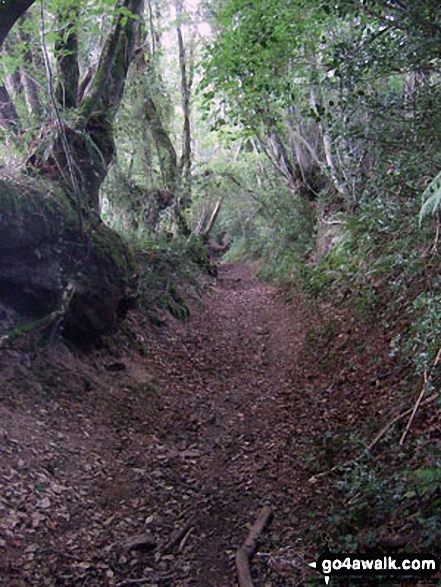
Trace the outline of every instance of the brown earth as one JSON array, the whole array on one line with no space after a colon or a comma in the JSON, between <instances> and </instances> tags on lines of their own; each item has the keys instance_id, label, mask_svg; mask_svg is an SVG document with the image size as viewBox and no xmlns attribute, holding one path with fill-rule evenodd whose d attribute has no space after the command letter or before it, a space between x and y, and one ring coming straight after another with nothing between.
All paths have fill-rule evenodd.
<instances>
[{"instance_id":1,"label":"brown earth","mask_svg":"<svg viewBox=\"0 0 441 587\"><path fill-rule=\"evenodd\" d=\"M402 367L387 356L389 333L338 317L327 317L325 307L309 303L299 294L288 296L257 280L250 268L235 264L220 267L219 277L202 299L192 301L190 319L184 324L169 318L164 326L154 329L133 312L123 334L99 350L82 357L60 345L56 350L29 342L27 348L5 350L0 360L2 386L0 390L0 585L11 587L164 585L169 586L231 587L237 584L234 556L264 504L270 506L275 514L271 524L262 534L251 566L256 587L320 585L325 583L306 565L319 555L328 538L338 546L338 536L332 533L330 517L339 501L343 507L357 499L348 489L335 490L337 473L311 479L316 474L361 453L363 440L368 442L408 399L404 391L385 393L402 375ZM368 543L368 529L383 527L387 536L405 536L410 550L418 550L418 529L415 522L376 517L373 503L371 517L350 530L358 546ZM417 417L413 433L417 437L422 423ZM440 432L432 416L433 434Z\"/></svg>"}]
</instances>

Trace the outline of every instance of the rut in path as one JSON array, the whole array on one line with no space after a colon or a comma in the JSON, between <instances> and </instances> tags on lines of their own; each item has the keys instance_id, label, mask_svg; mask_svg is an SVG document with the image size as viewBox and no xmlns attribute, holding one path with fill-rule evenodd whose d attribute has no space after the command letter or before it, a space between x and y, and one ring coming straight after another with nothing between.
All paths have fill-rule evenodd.
<instances>
[{"instance_id":1,"label":"rut in path","mask_svg":"<svg viewBox=\"0 0 441 587\"><path fill-rule=\"evenodd\" d=\"M235 585L234 552L247 535L247 524L253 521L262 506L268 504L274 508L275 521L270 533L275 533L288 550L299 544L299 512L305 505L306 493L310 490L305 462L309 442L308 429L316 415L317 406L312 405L299 384L302 378L298 363L306 328L302 307L282 302L274 288L258 281L249 269L241 265L221 266L217 285L199 308L194 308L189 323L165 329L155 341L156 361L163 365L163 379L167 382L166 403L162 425L165 440L174 444L184 456L181 471L175 470L181 482L191 488L191 502L183 505L188 515L196 515L195 530L189 541L187 553L191 564L191 578L181 580L181 585L220 586Z\"/></svg>"}]
</instances>

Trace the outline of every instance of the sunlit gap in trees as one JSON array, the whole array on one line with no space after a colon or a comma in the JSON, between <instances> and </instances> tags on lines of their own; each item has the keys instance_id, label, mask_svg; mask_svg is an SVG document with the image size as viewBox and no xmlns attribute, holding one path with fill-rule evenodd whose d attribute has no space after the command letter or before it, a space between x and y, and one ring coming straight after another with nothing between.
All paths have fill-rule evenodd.
<instances>
[{"instance_id":1,"label":"sunlit gap in trees","mask_svg":"<svg viewBox=\"0 0 441 587\"><path fill-rule=\"evenodd\" d=\"M185 0L183 5L184 9L190 16L200 36L205 37L209 37L212 33L211 25L207 22L200 20L202 18L200 13L201 5L200 0ZM176 5L172 3L170 5L170 18L172 22L177 21L177 12ZM170 43L170 35L165 35L164 41L166 46ZM189 26L184 24L183 27L184 31Z\"/></svg>"}]
</instances>

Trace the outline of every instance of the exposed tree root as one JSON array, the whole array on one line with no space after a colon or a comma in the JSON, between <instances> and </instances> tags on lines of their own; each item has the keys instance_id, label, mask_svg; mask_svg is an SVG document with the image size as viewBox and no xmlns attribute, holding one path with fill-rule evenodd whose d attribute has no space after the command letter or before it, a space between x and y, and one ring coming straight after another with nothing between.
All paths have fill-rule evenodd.
<instances>
[{"instance_id":1,"label":"exposed tree root","mask_svg":"<svg viewBox=\"0 0 441 587\"><path fill-rule=\"evenodd\" d=\"M237 573L240 587L253 587L253 583L251 578L250 571L249 561L255 549L258 537L270 521L273 514L271 509L268 505L262 508L262 509L255 523L251 529L247 538L243 545L239 548L236 554L236 561Z\"/></svg>"}]
</instances>

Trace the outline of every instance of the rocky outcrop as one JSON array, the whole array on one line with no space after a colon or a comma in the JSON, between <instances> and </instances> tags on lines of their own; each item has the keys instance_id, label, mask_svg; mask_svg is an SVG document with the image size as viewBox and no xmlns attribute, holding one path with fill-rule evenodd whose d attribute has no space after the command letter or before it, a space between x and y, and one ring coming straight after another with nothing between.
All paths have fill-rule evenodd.
<instances>
[{"instance_id":1,"label":"rocky outcrop","mask_svg":"<svg viewBox=\"0 0 441 587\"><path fill-rule=\"evenodd\" d=\"M0 301L12 307L22 315L31 319L41 318L60 308L67 286L73 291L73 295L63 313L63 335L80 342L112 331L133 304L135 287L134 280L135 268L130 252L120 237L97 218L94 222L86 222L81 232L74 203L55 183L32 179L23 175L14 176L3 174L0 178Z\"/></svg>"}]
</instances>

